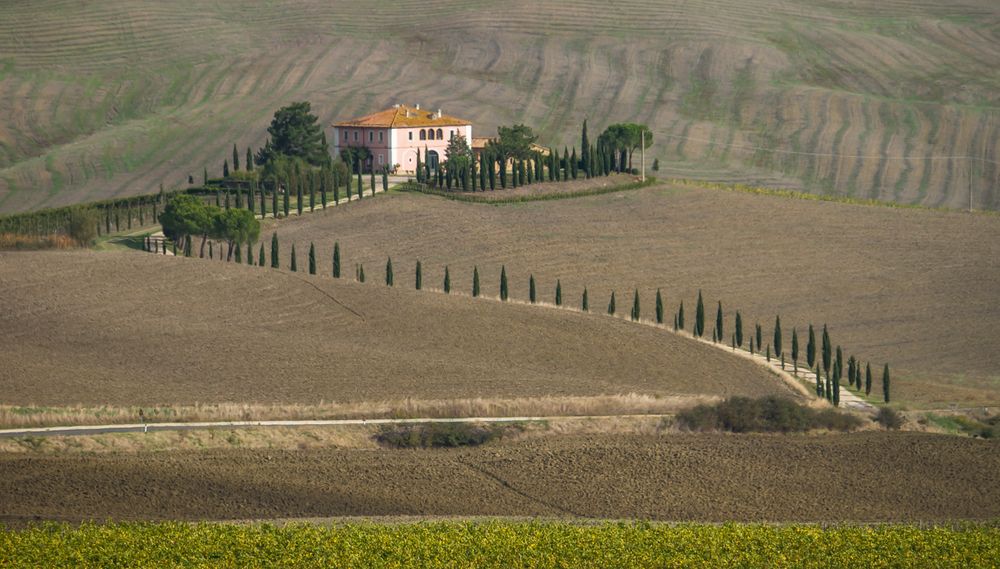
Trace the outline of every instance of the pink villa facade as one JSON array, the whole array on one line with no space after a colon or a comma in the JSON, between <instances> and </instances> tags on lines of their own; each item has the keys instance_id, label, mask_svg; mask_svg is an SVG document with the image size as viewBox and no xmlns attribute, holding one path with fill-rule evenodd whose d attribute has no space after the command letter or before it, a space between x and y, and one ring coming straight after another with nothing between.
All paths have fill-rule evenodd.
<instances>
[{"instance_id":1,"label":"pink villa facade","mask_svg":"<svg viewBox=\"0 0 1000 569\"><path fill-rule=\"evenodd\" d=\"M415 174L418 150L422 161L429 163L432 169L436 169L438 163L445 160L445 151L452 136L464 136L470 145L472 144L472 127L471 122L442 114L440 110L432 112L416 106L396 105L392 108L356 119L332 124L334 152L339 155L341 150L352 147L366 147L372 155L365 169L373 168L377 171L387 166L398 174Z\"/></svg>"}]
</instances>

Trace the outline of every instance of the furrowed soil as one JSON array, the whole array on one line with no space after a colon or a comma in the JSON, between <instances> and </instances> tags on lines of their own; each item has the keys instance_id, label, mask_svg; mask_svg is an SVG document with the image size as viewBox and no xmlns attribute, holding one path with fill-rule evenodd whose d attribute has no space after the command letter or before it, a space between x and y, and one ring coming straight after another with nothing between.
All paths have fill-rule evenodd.
<instances>
[{"instance_id":1,"label":"furrowed soil","mask_svg":"<svg viewBox=\"0 0 1000 569\"><path fill-rule=\"evenodd\" d=\"M298 451L244 450L61 456L0 456L0 520L12 525L37 520L180 520L365 516L552 516L693 521L810 521L820 522L929 521L995 518L1000 515L1000 448L995 442L926 434L873 432L826 436L707 435L550 437L504 441L473 449L408 451L319 449Z\"/></svg>"},{"instance_id":2,"label":"furrowed soil","mask_svg":"<svg viewBox=\"0 0 1000 569\"><path fill-rule=\"evenodd\" d=\"M996 0L891 0L830 1L724 0L697 3L624 0L611 8L603 1L512 0L496 4L472 0L433 0L369 3L321 0L173 1L114 0L91 2L6 2L0 26L0 212L13 212L186 186L188 177L218 176L233 146L261 148L274 110L293 101L309 101L323 126L371 113L398 103L416 104L473 121L475 136L495 135L497 126L524 123L534 128L544 146L581 149L580 126L588 118L592 142L609 123L630 122L648 124L655 134L646 165L658 157L663 175L797 187L813 192L953 207L1000 208L1000 9Z\"/></svg>"},{"instance_id":3,"label":"furrowed soil","mask_svg":"<svg viewBox=\"0 0 1000 569\"><path fill-rule=\"evenodd\" d=\"M619 314L631 309L633 290L639 290L643 318L652 319L656 289L664 295L668 325L683 300L689 330L699 288L705 296L708 335L713 327L717 300L725 310L724 338L730 342L736 309L741 311L747 338L755 321L762 324L765 343L770 343L776 315L781 316L786 354L794 326L804 355L808 324L816 326L817 341L828 323L833 344L871 364L875 381L873 396L881 396L881 366L887 361L893 370L893 400L916 406L938 407L954 403L987 406L1000 405L1000 352L995 345L1000 329L1000 217L811 201L664 184L649 188L575 199L501 206L456 202L432 196L398 193L321 214L268 223L262 234L276 230L283 241L304 250L312 240L322 252L320 273L330 270L327 257L338 240L346 267L361 263L377 274L391 255L397 282L412 283L416 261L421 260L424 282L439 286L447 264L455 290L470 291L474 265L480 270L484 294L497 295L501 265L508 271L511 298L527 300L529 275L534 275L540 300L552 302L557 278L567 305L578 306L586 286L592 311L604 311L614 290Z\"/></svg>"},{"instance_id":4,"label":"furrowed soil","mask_svg":"<svg viewBox=\"0 0 1000 569\"><path fill-rule=\"evenodd\" d=\"M412 279L399 277L396 288L387 288L374 264L367 284L258 267L135 252L0 253L0 314L4 348L0 356L0 394L7 405L142 405L213 403L313 403L416 399L513 398L640 393L655 396L801 396L759 365L665 331L607 317L412 290ZM307 248L300 247L299 265L304 267ZM281 244L285 256L292 246Z\"/></svg>"}]
</instances>

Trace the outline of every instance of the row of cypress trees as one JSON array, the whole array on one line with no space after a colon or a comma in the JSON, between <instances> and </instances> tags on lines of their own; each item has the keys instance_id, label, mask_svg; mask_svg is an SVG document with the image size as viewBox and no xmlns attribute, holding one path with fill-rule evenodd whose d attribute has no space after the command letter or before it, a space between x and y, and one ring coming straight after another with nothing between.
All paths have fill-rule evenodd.
<instances>
[{"instance_id":1,"label":"row of cypress trees","mask_svg":"<svg viewBox=\"0 0 1000 569\"><path fill-rule=\"evenodd\" d=\"M834 406L839 405L841 380L846 373L850 388L869 396L873 387L873 375L870 363L864 364L852 355L847 360L845 369L842 348L833 344L825 323L818 343L814 326L809 324L805 348L805 362L815 375L817 396L827 398ZM780 360L783 370L786 364L786 355L790 356L794 375L798 373L801 354L797 328L792 329L789 355L785 351L781 321L778 315L773 326L771 341L766 344L765 354L768 361L773 357ZM732 349L742 349L746 340L750 354L759 353L765 342L762 325L755 323L752 334L745 338L743 316L736 310L733 330L730 336ZM705 336L707 315L702 293L699 289L691 331L694 337L701 338ZM720 300L717 304L712 340L715 344L724 341L725 314ZM656 324L665 326L665 303L661 289L655 292L654 319ZM339 242L335 242L332 254L332 277L342 279L342 260ZM505 265L502 265L499 277L499 298L503 303L509 300L509 280ZM272 233L270 252L270 267L280 269L280 247L277 233ZM640 321L642 316L639 290L634 289L629 317L633 321ZM673 316L673 331L685 331L685 312L682 300ZM885 404L890 402L890 367L885 363L882 375L882 394ZM481 277L477 265L473 267L471 297L482 296ZM317 274L316 247L310 242L307 271L311 275ZM534 276L530 273L528 283L530 304L538 303L538 286ZM395 276L391 257L387 257L384 284L395 287ZM423 290L423 266L418 259L415 269L414 285L416 290ZM557 279L554 290L553 299L556 306L565 306L561 281ZM452 292L450 268L446 265L441 289L447 294ZM588 289L584 287L579 308L585 312L591 311ZM612 290L607 307L607 315L617 315L616 293ZM289 269L294 272L299 271L294 243L290 251ZM360 283L365 281L363 263L355 266L355 277ZM265 251L262 243L259 248L257 266L265 267ZM246 264L253 265L252 244L247 244ZM190 257L190 242L184 253ZM238 252L234 261L241 262Z\"/></svg>"}]
</instances>

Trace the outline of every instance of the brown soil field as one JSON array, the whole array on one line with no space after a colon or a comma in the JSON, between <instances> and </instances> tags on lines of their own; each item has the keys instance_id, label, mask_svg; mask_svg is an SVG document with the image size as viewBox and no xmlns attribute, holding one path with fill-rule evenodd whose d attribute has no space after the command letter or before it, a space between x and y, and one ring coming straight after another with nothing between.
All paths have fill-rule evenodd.
<instances>
[{"instance_id":1,"label":"brown soil field","mask_svg":"<svg viewBox=\"0 0 1000 569\"><path fill-rule=\"evenodd\" d=\"M914 209L900 209L782 198L663 184L639 190L566 200L498 206L450 201L433 196L394 194L320 214L268 223L263 234L276 229L282 241L306 250L311 240L321 252L320 273L329 271L328 255L338 240L346 267L361 263L377 276L391 255L397 282L409 288L417 259L422 262L424 282L439 287L445 265L449 266L454 290L470 291L474 264L479 267L484 294L498 295L500 267L505 264L512 298L527 299L529 274L535 275L541 300L552 302L556 281L560 278L566 305L579 306L583 288L587 286L592 310L603 312L614 289L619 313L628 314L634 288L639 290L644 318L651 318L656 288L664 292L668 323L682 299L690 327L698 289L704 291L709 334L719 299L726 312L725 337L733 330L734 310L741 310L747 327L759 320L769 341L775 317L781 315L787 351L793 326L798 330L804 351L807 326L829 324L832 342L871 364L876 375L876 394L883 361L892 365L896 401L932 408L955 402L993 406L1000 404L1000 352L996 346L1000 325L1000 217Z\"/></svg>"},{"instance_id":2,"label":"brown soil field","mask_svg":"<svg viewBox=\"0 0 1000 569\"><path fill-rule=\"evenodd\" d=\"M540 143L558 148L580 146L579 125L588 117L593 138L611 122L648 123L656 135L648 159L659 158L664 175L788 185L812 191L961 208L968 206L970 187L975 208L1000 209L1000 51L997 33L1000 11L996 1L854 0L717 0L699 3L625 0L612 9L600 1L517 0L494 4L470 0L433 0L370 4L322 0L218 1L176 0L151 7L149 1L63 2L7 2L0 26L0 212L20 211L186 185L187 175L218 175L233 145L261 147L273 112L290 101L309 100L323 124L367 114L404 101L472 120L478 136L494 134L499 124L528 123L541 134Z\"/></svg>"},{"instance_id":3,"label":"brown soil field","mask_svg":"<svg viewBox=\"0 0 1000 569\"><path fill-rule=\"evenodd\" d=\"M35 252L0 254L1 314L0 391L4 405L150 405L236 402L314 404L325 401L375 401L417 399L513 398L612 395L634 393L665 396L796 395L784 382L756 364L662 330L606 317L413 290L404 285L391 289L377 282L382 278L373 266L368 284L241 265L132 252Z\"/></svg>"},{"instance_id":4,"label":"brown soil field","mask_svg":"<svg viewBox=\"0 0 1000 569\"><path fill-rule=\"evenodd\" d=\"M1000 446L995 442L913 433L862 433L830 436L691 435L651 436L590 435L510 440L472 449L411 451L322 449L297 451L247 450L57 456L0 456L0 521L15 525L32 520L118 520L294 518L353 516L545 516L693 521L814 521L818 522L929 521L995 518L1000 515Z\"/></svg>"}]
</instances>

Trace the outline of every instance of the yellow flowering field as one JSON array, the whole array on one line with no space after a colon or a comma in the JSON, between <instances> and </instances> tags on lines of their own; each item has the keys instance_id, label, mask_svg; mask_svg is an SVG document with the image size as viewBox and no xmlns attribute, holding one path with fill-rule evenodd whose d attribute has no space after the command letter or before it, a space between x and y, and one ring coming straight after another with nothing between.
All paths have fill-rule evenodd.
<instances>
[{"instance_id":1,"label":"yellow flowering field","mask_svg":"<svg viewBox=\"0 0 1000 569\"><path fill-rule=\"evenodd\" d=\"M144 523L84 524L76 527L51 523L0 532L0 566L89 567L555 567L989 567L1000 565L1000 526L967 524L955 527L938 526L922 528L906 525L844 526L727 524L723 525L686 524L606 523L593 525L551 522L433 522L385 525L364 523L328 526L307 525Z\"/></svg>"}]
</instances>

